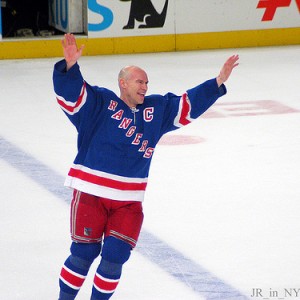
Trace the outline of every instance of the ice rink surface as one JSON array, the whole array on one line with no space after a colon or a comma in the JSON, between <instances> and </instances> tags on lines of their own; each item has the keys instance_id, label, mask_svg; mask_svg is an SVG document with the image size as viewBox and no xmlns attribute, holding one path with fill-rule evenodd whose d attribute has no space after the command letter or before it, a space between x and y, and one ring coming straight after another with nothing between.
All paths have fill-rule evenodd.
<instances>
[{"instance_id":1,"label":"ice rink surface","mask_svg":"<svg viewBox=\"0 0 300 300\"><path fill-rule=\"evenodd\" d=\"M108 87L118 93L117 74L122 66L134 64L146 69L149 77L149 94L171 92L182 95L187 89L216 76L226 59L233 54L240 54L240 64L226 84L228 91L209 111L191 124L166 136L157 147L154 156L144 206L145 219L139 244L124 269L122 278L113 299L130 300L259 299L300 299L300 94L299 90L300 46L280 47L106 56L82 57L79 62L85 80L91 84ZM76 131L57 105L52 85L52 70L57 58L25 60L0 60L0 81L1 89L0 112L0 165L1 169L0 250L0 300L55 300L58 294L58 278L61 267L69 252L69 204L71 192L63 187L64 179L76 153ZM78 296L79 300L89 299L95 269L99 260L96 260Z\"/></svg>"}]
</instances>

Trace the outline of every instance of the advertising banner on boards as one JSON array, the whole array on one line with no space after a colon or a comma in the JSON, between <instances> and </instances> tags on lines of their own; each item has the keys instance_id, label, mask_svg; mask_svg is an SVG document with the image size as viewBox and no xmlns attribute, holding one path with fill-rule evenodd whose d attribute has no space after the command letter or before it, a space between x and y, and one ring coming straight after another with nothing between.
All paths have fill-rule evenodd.
<instances>
[{"instance_id":1,"label":"advertising banner on boards","mask_svg":"<svg viewBox=\"0 0 300 300\"><path fill-rule=\"evenodd\" d=\"M156 34L175 34L175 28L174 9L175 1L173 0L140 0L136 1L120 0L114 1L106 0L102 1L92 0L88 0L88 35L91 37L106 37L129 36L158 35Z\"/></svg>"},{"instance_id":2,"label":"advertising banner on boards","mask_svg":"<svg viewBox=\"0 0 300 300\"><path fill-rule=\"evenodd\" d=\"M217 0L213 1L201 0L48 0L49 10L49 24L64 32L83 33L90 37L116 37L179 34L251 30L273 29L280 28L295 28L300 27L300 0L238 0ZM0 13L0 40L2 36L2 19Z\"/></svg>"},{"instance_id":3,"label":"advertising banner on boards","mask_svg":"<svg viewBox=\"0 0 300 300\"><path fill-rule=\"evenodd\" d=\"M117 0L113 1L109 0L88 0L88 37L111 37L134 36L165 34L176 34L233 31L236 30L253 30L277 28L283 28L300 27L300 0L284 0L280 1L276 0L218 0L214 1L200 0Z\"/></svg>"}]
</instances>

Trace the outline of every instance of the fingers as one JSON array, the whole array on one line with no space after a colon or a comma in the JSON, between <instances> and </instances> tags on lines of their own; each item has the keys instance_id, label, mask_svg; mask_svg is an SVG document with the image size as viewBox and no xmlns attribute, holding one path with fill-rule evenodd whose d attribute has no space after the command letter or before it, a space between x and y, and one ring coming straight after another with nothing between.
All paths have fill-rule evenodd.
<instances>
[{"instance_id":1,"label":"fingers","mask_svg":"<svg viewBox=\"0 0 300 300\"><path fill-rule=\"evenodd\" d=\"M65 36L66 41L68 45L75 45L76 43L75 36L73 34L67 33Z\"/></svg>"},{"instance_id":2,"label":"fingers","mask_svg":"<svg viewBox=\"0 0 300 300\"><path fill-rule=\"evenodd\" d=\"M65 54L66 54L69 56L78 55L78 59L80 55L81 56L82 53L84 48L84 45L82 45L78 48L77 46L76 39L74 35L70 33L66 33L64 36L64 37L61 42Z\"/></svg>"},{"instance_id":3,"label":"fingers","mask_svg":"<svg viewBox=\"0 0 300 300\"><path fill-rule=\"evenodd\" d=\"M238 61L239 59L239 55L232 55L232 56L228 58L228 59L225 63L223 69L223 73L225 73L224 75L228 78L232 70L239 65Z\"/></svg>"},{"instance_id":4,"label":"fingers","mask_svg":"<svg viewBox=\"0 0 300 300\"><path fill-rule=\"evenodd\" d=\"M64 48L68 46L76 45L76 40L73 34L69 33L66 33L64 36L64 37L61 42L62 42L62 45Z\"/></svg>"},{"instance_id":5,"label":"fingers","mask_svg":"<svg viewBox=\"0 0 300 300\"><path fill-rule=\"evenodd\" d=\"M239 59L239 55L231 55L224 64L217 78L217 80L218 86L219 86L225 82L227 81L230 76L233 69L239 65L238 61Z\"/></svg>"},{"instance_id":6,"label":"fingers","mask_svg":"<svg viewBox=\"0 0 300 300\"><path fill-rule=\"evenodd\" d=\"M238 61L239 59L239 55L233 55L230 57L229 58L225 64L227 63L232 69L239 65Z\"/></svg>"}]
</instances>

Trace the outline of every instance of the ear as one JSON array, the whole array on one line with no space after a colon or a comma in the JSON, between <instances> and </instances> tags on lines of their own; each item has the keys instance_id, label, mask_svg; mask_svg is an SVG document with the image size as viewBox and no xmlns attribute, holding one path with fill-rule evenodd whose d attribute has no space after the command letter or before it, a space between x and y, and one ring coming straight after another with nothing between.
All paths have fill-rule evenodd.
<instances>
[{"instance_id":1,"label":"ear","mask_svg":"<svg viewBox=\"0 0 300 300\"><path fill-rule=\"evenodd\" d=\"M119 86L124 89L127 87L127 83L125 79L121 78L119 81Z\"/></svg>"}]
</instances>

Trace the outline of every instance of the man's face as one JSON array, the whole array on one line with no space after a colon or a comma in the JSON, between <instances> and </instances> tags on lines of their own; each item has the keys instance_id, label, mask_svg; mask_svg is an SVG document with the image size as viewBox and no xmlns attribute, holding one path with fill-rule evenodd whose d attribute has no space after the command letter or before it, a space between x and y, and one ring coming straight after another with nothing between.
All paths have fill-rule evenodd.
<instances>
[{"instance_id":1,"label":"man's face","mask_svg":"<svg viewBox=\"0 0 300 300\"><path fill-rule=\"evenodd\" d=\"M144 100L146 93L148 89L148 79L147 75L143 70L138 68L133 68L135 69L130 70L130 72L127 79L122 79L121 86L122 86L122 90L121 97L129 107L136 107L136 105L141 104L145 101Z\"/></svg>"}]
</instances>

